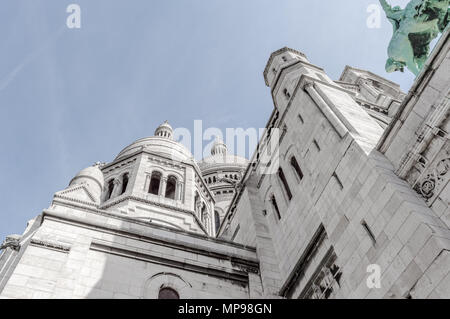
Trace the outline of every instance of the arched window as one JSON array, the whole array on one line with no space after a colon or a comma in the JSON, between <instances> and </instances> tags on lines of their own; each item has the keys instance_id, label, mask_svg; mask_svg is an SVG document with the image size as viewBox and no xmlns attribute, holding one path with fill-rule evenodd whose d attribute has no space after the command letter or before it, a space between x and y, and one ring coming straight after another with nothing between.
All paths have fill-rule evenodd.
<instances>
[{"instance_id":1,"label":"arched window","mask_svg":"<svg viewBox=\"0 0 450 319\"><path fill-rule=\"evenodd\" d=\"M292 194L291 192L285 176L283 171L281 167L278 170L278 176L280 179L283 185L285 191L287 195L289 200L293 199L292 198Z\"/></svg>"},{"instance_id":2,"label":"arched window","mask_svg":"<svg viewBox=\"0 0 450 319\"><path fill-rule=\"evenodd\" d=\"M165 197L171 199L175 199L176 188L177 180L174 176L169 176L168 180L167 181Z\"/></svg>"},{"instance_id":3,"label":"arched window","mask_svg":"<svg viewBox=\"0 0 450 319\"><path fill-rule=\"evenodd\" d=\"M153 172L151 176L151 179L148 192L155 195L159 195L159 191L161 178L161 174L158 172Z\"/></svg>"},{"instance_id":4,"label":"arched window","mask_svg":"<svg viewBox=\"0 0 450 319\"><path fill-rule=\"evenodd\" d=\"M106 197L105 195L105 200L109 200L111 198L114 188L114 181L112 178L108 183L108 187Z\"/></svg>"},{"instance_id":5,"label":"arched window","mask_svg":"<svg viewBox=\"0 0 450 319\"><path fill-rule=\"evenodd\" d=\"M290 163L292 167L296 173L297 176L301 181L303 177L303 174L297 161L295 157L296 156L292 156L290 162Z\"/></svg>"},{"instance_id":6,"label":"arched window","mask_svg":"<svg viewBox=\"0 0 450 319\"><path fill-rule=\"evenodd\" d=\"M127 188L128 183L129 179L129 175L130 174L126 173L122 176L122 184L121 195L124 194Z\"/></svg>"},{"instance_id":7,"label":"arched window","mask_svg":"<svg viewBox=\"0 0 450 319\"><path fill-rule=\"evenodd\" d=\"M210 176L208 179L208 184L211 184L212 181Z\"/></svg>"},{"instance_id":8,"label":"arched window","mask_svg":"<svg viewBox=\"0 0 450 319\"><path fill-rule=\"evenodd\" d=\"M216 234L218 233L221 222L220 221L220 216L218 211L216 210L214 214L215 216L215 228Z\"/></svg>"},{"instance_id":9,"label":"arched window","mask_svg":"<svg viewBox=\"0 0 450 319\"><path fill-rule=\"evenodd\" d=\"M274 211L275 211L276 214L278 219L280 220L281 218L280 210L279 209L276 199L274 195L272 195L270 200Z\"/></svg>"},{"instance_id":10,"label":"arched window","mask_svg":"<svg viewBox=\"0 0 450 319\"><path fill-rule=\"evenodd\" d=\"M213 176L213 182L216 183L216 176Z\"/></svg>"},{"instance_id":11,"label":"arched window","mask_svg":"<svg viewBox=\"0 0 450 319\"><path fill-rule=\"evenodd\" d=\"M180 299L179 295L176 290L173 289L168 287L164 287L159 290L158 299Z\"/></svg>"}]
</instances>

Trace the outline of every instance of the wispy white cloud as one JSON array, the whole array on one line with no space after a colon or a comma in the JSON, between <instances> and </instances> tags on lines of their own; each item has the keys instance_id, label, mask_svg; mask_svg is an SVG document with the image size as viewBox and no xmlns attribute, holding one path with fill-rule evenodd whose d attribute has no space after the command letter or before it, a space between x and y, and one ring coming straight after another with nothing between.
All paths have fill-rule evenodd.
<instances>
[{"instance_id":1,"label":"wispy white cloud","mask_svg":"<svg viewBox=\"0 0 450 319\"><path fill-rule=\"evenodd\" d=\"M37 48L25 57L25 59L20 63L7 75L0 81L0 92L4 90L16 77L24 68L41 54L47 48L53 43L65 32L66 26L64 25L57 31L53 34Z\"/></svg>"}]
</instances>

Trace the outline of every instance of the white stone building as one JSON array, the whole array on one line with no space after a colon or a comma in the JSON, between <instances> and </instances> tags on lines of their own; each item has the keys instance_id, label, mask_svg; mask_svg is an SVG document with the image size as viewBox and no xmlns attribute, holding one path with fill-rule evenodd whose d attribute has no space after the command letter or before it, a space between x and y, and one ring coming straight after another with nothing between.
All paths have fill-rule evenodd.
<instances>
[{"instance_id":1,"label":"white stone building","mask_svg":"<svg viewBox=\"0 0 450 319\"><path fill-rule=\"evenodd\" d=\"M141 139L124 148L110 164L100 164L84 169L74 177L67 188L56 193L49 208L30 222L22 235L12 235L5 240L0 257L0 298L355 298L450 298L450 171L449 119L450 59L448 31L442 37L408 95L401 92L398 85L367 71L346 67L339 81L332 81L321 68L310 63L304 54L286 47L271 54L263 75L273 97L274 109L266 128L266 133L250 161L228 154L224 143L217 139L210 156L198 163L186 148L172 139L172 129L167 122L158 127L154 136ZM273 158L267 162L261 160L277 127L281 132ZM369 280L377 266L380 271L380 286Z\"/></svg>"}]
</instances>

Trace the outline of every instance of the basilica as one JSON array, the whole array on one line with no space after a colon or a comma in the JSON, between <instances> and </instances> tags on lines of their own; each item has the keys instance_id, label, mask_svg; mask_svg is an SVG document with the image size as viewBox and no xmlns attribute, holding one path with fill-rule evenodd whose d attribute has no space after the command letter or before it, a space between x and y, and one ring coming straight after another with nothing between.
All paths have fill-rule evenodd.
<instances>
[{"instance_id":1,"label":"basilica","mask_svg":"<svg viewBox=\"0 0 450 319\"><path fill-rule=\"evenodd\" d=\"M188 149L174 139L174 130L167 121L156 128L153 136L142 138L125 147L108 163L99 163L83 169L70 180L66 188L55 193L48 208L29 222L23 234L9 236L4 240L0 254L0 298L132 298L136 299L223 298L239 299L258 298L306 299L348 298L450 298L450 145L449 141L450 123L450 44L448 28L436 45L424 68L407 94L398 85L369 71L347 66L338 80L331 79L321 67L310 63L305 54L288 47L271 53L264 72L264 80L272 95L274 108L258 146L249 160L231 154L223 140L216 139L209 156L197 162ZM268 152L274 139L277 148Z\"/></svg>"}]
</instances>

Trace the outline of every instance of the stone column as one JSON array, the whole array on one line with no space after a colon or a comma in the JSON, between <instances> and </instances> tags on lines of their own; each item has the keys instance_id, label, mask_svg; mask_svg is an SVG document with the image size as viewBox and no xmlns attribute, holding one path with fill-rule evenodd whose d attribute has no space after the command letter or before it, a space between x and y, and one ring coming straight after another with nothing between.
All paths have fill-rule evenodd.
<instances>
[{"instance_id":1,"label":"stone column","mask_svg":"<svg viewBox=\"0 0 450 319\"><path fill-rule=\"evenodd\" d=\"M162 177L160 182L159 193L160 196L165 196L167 182L167 178L166 177Z\"/></svg>"},{"instance_id":2,"label":"stone column","mask_svg":"<svg viewBox=\"0 0 450 319\"><path fill-rule=\"evenodd\" d=\"M120 188L121 184L122 184L120 180L116 178L113 183L114 183L114 187L111 195L111 198L113 198L119 195L120 194L121 186Z\"/></svg>"},{"instance_id":3,"label":"stone column","mask_svg":"<svg viewBox=\"0 0 450 319\"><path fill-rule=\"evenodd\" d=\"M181 200L181 191L182 183L178 181L177 180L176 187L175 196L175 200Z\"/></svg>"},{"instance_id":4,"label":"stone column","mask_svg":"<svg viewBox=\"0 0 450 319\"><path fill-rule=\"evenodd\" d=\"M151 177L150 175L147 175L145 179L144 188L144 192L147 193L149 192L149 189Z\"/></svg>"}]
</instances>

